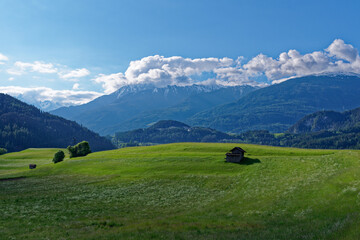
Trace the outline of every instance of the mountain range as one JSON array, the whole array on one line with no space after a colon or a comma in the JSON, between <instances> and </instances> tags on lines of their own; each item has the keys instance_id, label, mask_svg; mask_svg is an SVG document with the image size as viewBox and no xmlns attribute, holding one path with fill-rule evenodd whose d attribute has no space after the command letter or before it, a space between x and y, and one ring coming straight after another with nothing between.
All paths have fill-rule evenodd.
<instances>
[{"instance_id":1,"label":"mountain range","mask_svg":"<svg viewBox=\"0 0 360 240\"><path fill-rule=\"evenodd\" d=\"M170 86L159 88L149 85L130 85L121 88L110 95L106 95L98 98L84 105L60 108L50 112L68 119L76 121L93 130L103 135L112 134L119 131L125 131L138 128L144 128L160 120L169 119L184 121L195 114L218 105L235 101L248 93L258 88L247 86L220 87L216 85L208 86L199 85L185 86Z\"/></svg>"},{"instance_id":2,"label":"mountain range","mask_svg":"<svg viewBox=\"0 0 360 240\"><path fill-rule=\"evenodd\" d=\"M63 104L59 103L60 102L52 101L48 100L40 101L36 99L32 96L25 96L22 94L20 94L16 96L17 99L28 104L35 106L35 107L40 109L40 110L49 112L50 111L63 107Z\"/></svg>"},{"instance_id":3,"label":"mountain range","mask_svg":"<svg viewBox=\"0 0 360 240\"><path fill-rule=\"evenodd\" d=\"M45 148L54 147L59 148L63 148L83 140L89 141L92 151L96 151L113 149L114 147L108 139L104 138L75 122L44 112L33 106L22 102L19 100L5 94L0 94L0 147L3 147L10 151L19 151L30 147Z\"/></svg>"},{"instance_id":4,"label":"mountain range","mask_svg":"<svg viewBox=\"0 0 360 240\"><path fill-rule=\"evenodd\" d=\"M358 75L335 74L323 74L295 78L263 88L258 88L247 86L224 87L195 85L191 86L168 86L160 89L150 85L131 85L123 87L112 94L100 97L84 105L69 107L63 107L51 112L52 113L78 122L102 135L111 135L117 132L146 127L160 120L169 119L183 122L192 126L201 126L219 130L225 132L240 133L250 130L268 130L272 132L283 132L304 116L311 113L324 110L343 111L355 108L360 106L360 79Z\"/></svg>"},{"instance_id":5,"label":"mountain range","mask_svg":"<svg viewBox=\"0 0 360 240\"><path fill-rule=\"evenodd\" d=\"M328 110L343 111L352 109L360 106L360 78L355 75L332 75L325 75L309 76L291 79L281 83L272 85L252 92L244 96L237 101L229 104L218 106L210 110L201 112L188 119L186 122L192 125L210 127L222 131L238 133L257 129L268 130L271 132L284 132L297 121L306 115L321 110Z\"/></svg>"}]
</instances>

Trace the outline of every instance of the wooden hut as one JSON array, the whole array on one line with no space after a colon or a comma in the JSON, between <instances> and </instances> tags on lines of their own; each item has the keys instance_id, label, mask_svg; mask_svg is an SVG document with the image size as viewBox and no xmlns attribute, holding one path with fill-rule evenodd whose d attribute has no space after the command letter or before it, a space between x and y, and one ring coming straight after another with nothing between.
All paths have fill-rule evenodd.
<instances>
[{"instance_id":1,"label":"wooden hut","mask_svg":"<svg viewBox=\"0 0 360 240\"><path fill-rule=\"evenodd\" d=\"M29 164L29 169L35 169L36 168L36 164Z\"/></svg>"},{"instance_id":2,"label":"wooden hut","mask_svg":"<svg viewBox=\"0 0 360 240\"><path fill-rule=\"evenodd\" d=\"M244 156L244 154L246 151L239 147L235 147L232 149L227 153L226 154L226 158L225 158L227 162L239 163L243 160Z\"/></svg>"}]
</instances>

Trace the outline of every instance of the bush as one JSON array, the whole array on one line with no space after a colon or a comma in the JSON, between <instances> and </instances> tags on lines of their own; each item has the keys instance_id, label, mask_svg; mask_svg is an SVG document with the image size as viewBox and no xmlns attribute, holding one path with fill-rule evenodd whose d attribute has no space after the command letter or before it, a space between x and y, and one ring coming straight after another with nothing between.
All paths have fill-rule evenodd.
<instances>
[{"instance_id":1,"label":"bush","mask_svg":"<svg viewBox=\"0 0 360 240\"><path fill-rule=\"evenodd\" d=\"M60 150L56 153L55 154L53 160L54 163L57 163L63 161L65 157L65 155L63 151Z\"/></svg>"},{"instance_id":2,"label":"bush","mask_svg":"<svg viewBox=\"0 0 360 240\"><path fill-rule=\"evenodd\" d=\"M86 156L87 154L91 153L91 150L88 142L87 141L83 141L73 146L68 146L67 148L68 152L69 150L70 158L82 156Z\"/></svg>"},{"instance_id":3,"label":"bush","mask_svg":"<svg viewBox=\"0 0 360 240\"><path fill-rule=\"evenodd\" d=\"M7 149L3 148L0 148L0 155L2 155L6 153L7 153Z\"/></svg>"}]
</instances>

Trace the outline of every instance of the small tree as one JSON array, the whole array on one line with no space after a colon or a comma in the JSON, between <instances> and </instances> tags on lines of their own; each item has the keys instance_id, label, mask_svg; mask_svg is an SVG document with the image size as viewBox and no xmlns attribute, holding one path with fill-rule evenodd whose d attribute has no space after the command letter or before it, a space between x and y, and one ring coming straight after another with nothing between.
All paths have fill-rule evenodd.
<instances>
[{"instance_id":1,"label":"small tree","mask_svg":"<svg viewBox=\"0 0 360 240\"><path fill-rule=\"evenodd\" d=\"M63 161L65 157L65 155L63 151L60 150L56 153L55 154L53 160L54 163L57 163Z\"/></svg>"},{"instance_id":2,"label":"small tree","mask_svg":"<svg viewBox=\"0 0 360 240\"><path fill-rule=\"evenodd\" d=\"M7 149L3 148L0 148L0 155L2 155L6 153L7 153Z\"/></svg>"},{"instance_id":3,"label":"small tree","mask_svg":"<svg viewBox=\"0 0 360 240\"><path fill-rule=\"evenodd\" d=\"M68 152L69 150L70 158L82 156L86 156L87 154L91 153L91 150L88 142L87 141L83 141L73 146L68 146L67 148Z\"/></svg>"}]
</instances>

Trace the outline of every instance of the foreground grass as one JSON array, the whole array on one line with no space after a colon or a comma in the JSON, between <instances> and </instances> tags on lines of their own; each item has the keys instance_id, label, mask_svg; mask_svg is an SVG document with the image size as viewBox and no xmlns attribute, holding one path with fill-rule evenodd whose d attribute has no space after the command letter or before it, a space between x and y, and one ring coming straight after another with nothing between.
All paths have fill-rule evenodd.
<instances>
[{"instance_id":1,"label":"foreground grass","mask_svg":"<svg viewBox=\"0 0 360 240\"><path fill-rule=\"evenodd\" d=\"M146 147L139 147L94 153L82 158L68 159L55 165L50 161L57 149L32 149L0 156L0 239L7 239L360 239L360 151L307 150L249 145L241 145L247 152L247 157L243 164L224 163L224 153L236 145L230 144L181 143ZM34 170L27 170L28 163L36 163L39 167Z\"/></svg>"}]
</instances>

